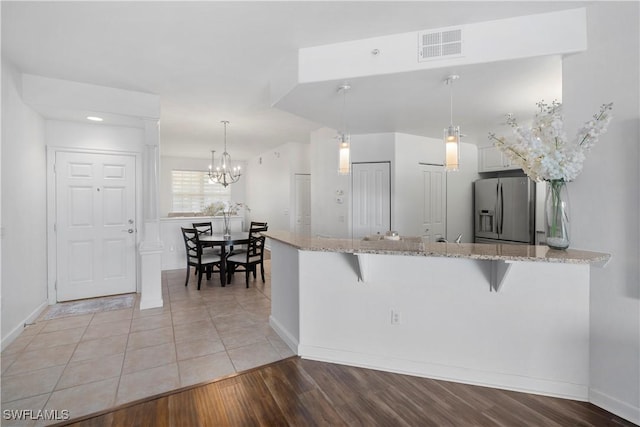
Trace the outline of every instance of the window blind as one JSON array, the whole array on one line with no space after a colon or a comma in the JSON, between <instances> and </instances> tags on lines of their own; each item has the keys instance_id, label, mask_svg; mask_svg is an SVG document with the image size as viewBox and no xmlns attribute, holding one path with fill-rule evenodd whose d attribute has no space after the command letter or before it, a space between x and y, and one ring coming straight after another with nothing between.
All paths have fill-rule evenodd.
<instances>
[{"instance_id":1,"label":"window blind","mask_svg":"<svg viewBox=\"0 0 640 427\"><path fill-rule=\"evenodd\" d=\"M207 206L215 201L230 201L230 188L217 183L210 183L207 171L176 170L172 170L172 212L200 212Z\"/></svg>"}]
</instances>

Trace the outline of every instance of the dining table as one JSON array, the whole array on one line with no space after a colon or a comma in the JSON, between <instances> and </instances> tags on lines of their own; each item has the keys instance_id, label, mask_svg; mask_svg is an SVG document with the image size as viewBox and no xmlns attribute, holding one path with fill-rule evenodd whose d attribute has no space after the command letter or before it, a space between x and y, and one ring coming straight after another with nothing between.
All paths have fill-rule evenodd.
<instances>
[{"instance_id":1,"label":"dining table","mask_svg":"<svg viewBox=\"0 0 640 427\"><path fill-rule=\"evenodd\" d=\"M199 235L199 242L202 247L215 247L219 246L221 250L220 256L222 261L220 264L221 287L226 287L226 257L232 252L235 245L247 245L250 241L249 236L249 232L233 232L228 235L225 235L221 233L203 233ZM229 253L227 253L227 248L229 249Z\"/></svg>"}]
</instances>

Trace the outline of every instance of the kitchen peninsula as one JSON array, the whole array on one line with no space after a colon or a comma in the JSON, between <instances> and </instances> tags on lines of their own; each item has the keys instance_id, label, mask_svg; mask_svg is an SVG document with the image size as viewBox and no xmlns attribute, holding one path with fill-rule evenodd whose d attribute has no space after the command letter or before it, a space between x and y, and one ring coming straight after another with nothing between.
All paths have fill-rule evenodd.
<instances>
[{"instance_id":1,"label":"kitchen peninsula","mask_svg":"<svg viewBox=\"0 0 640 427\"><path fill-rule=\"evenodd\" d=\"M306 358L420 376L582 400L588 400L589 360L589 270L591 265L602 266L610 259L608 254L573 250L555 251L543 246L489 244L425 243L416 238L401 238L395 241L377 237L362 240L315 238L278 231L263 233L271 240L272 300L271 325L297 354Z\"/></svg>"}]
</instances>

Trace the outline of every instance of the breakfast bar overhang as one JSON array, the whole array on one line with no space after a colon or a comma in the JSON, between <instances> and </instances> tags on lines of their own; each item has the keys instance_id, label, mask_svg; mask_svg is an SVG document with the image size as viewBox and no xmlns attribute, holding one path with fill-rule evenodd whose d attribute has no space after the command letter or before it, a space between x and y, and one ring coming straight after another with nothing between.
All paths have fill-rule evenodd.
<instances>
[{"instance_id":1,"label":"breakfast bar overhang","mask_svg":"<svg viewBox=\"0 0 640 427\"><path fill-rule=\"evenodd\" d=\"M487 244L425 243L420 239L402 238L398 241L379 239L338 239L316 238L278 231L263 233L270 239L272 279L270 324L298 355L305 358L432 378L588 401L589 365L589 278L591 265L604 266L611 257L607 254L577 250L555 251L543 246Z\"/></svg>"}]
</instances>

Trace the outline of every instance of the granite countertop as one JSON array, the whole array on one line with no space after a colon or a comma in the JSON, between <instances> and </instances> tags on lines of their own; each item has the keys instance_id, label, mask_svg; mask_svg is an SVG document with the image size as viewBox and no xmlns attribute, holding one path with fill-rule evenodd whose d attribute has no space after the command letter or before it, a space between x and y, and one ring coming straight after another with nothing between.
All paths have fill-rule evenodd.
<instances>
[{"instance_id":1,"label":"granite countertop","mask_svg":"<svg viewBox=\"0 0 640 427\"><path fill-rule=\"evenodd\" d=\"M314 237L306 236L284 231L269 231L263 233L266 237L292 246L301 250L350 253L359 254L378 254L461 258L483 260L558 262L579 264L600 263L608 261L612 255L602 253L573 249L563 250L553 250L546 246L541 246L506 244L456 243L424 243L420 237L400 237L400 240L371 239L347 239Z\"/></svg>"}]
</instances>

